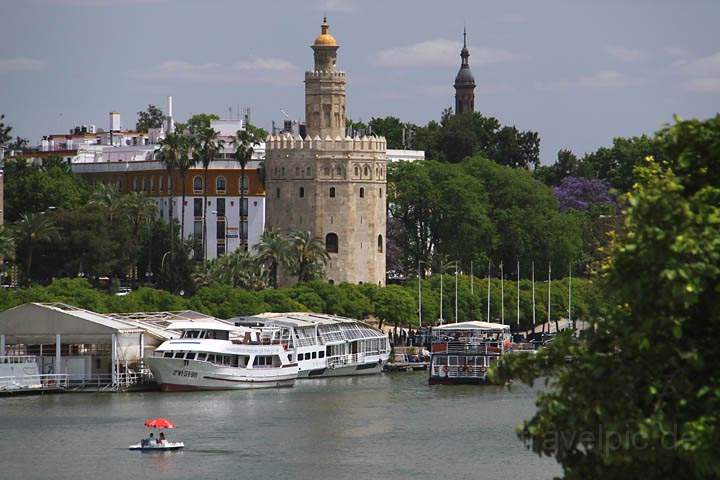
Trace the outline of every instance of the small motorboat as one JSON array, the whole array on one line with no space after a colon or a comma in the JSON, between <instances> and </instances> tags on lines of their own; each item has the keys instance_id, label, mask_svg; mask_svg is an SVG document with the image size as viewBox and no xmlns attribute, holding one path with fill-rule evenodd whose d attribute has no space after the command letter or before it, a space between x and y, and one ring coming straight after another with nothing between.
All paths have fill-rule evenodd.
<instances>
[{"instance_id":1,"label":"small motorboat","mask_svg":"<svg viewBox=\"0 0 720 480\"><path fill-rule=\"evenodd\" d=\"M175 425L169 420L163 418L147 419L144 424L147 428L160 430L158 437L154 437L153 433L150 433L148 437L141 440L141 442L128 447L129 450L152 451L168 451L179 450L185 447L183 442L171 442L166 440L164 433L162 430L175 428Z\"/></svg>"}]
</instances>

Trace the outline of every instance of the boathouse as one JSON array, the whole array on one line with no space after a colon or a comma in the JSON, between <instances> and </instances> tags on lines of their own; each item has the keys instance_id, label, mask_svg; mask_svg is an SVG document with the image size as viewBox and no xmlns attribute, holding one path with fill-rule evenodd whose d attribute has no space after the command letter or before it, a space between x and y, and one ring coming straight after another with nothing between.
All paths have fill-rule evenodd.
<instances>
[{"instance_id":1,"label":"boathouse","mask_svg":"<svg viewBox=\"0 0 720 480\"><path fill-rule=\"evenodd\" d=\"M116 386L135 382L144 372L144 358L150 355L163 341L178 337L177 333L166 328L170 322L181 320L195 320L209 317L196 312L167 312L102 314L60 303L27 303L0 313L0 358L23 357L34 357L40 375L65 374L71 385L105 385ZM4 375L0 370L0 378Z\"/></svg>"}]
</instances>

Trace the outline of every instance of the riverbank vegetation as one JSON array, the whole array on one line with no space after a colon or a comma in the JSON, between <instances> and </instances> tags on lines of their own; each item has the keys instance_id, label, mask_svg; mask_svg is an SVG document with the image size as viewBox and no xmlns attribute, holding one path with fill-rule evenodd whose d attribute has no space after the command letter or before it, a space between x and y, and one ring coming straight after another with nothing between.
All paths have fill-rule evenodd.
<instances>
[{"instance_id":1,"label":"riverbank vegetation","mask_svg":"<svg viewBox=\"0 0 720 480\"><path fill-rule=\"evenodd\" d=\"M716 453L720 440L720 377L716 368L720 355L720 225L720 115L705 121L681 121L660 131L651 142L660 154L634 158L631 178L635 182L627 196L624 235L614 240L596 282L609 307L603 316L591 317L592 325L577 341L567 334L557 337L550 346L534 355L507 355L492 374L498 383L513 378L530 384L539 379L549 379L550 388L539 395L537 413L520 428L519 435L536 453L554 457L563 466L565 479L689 478L706 479L720 477L720 458Z\"/></svg>"},{"instance_id":2,"label":"riverbank vegetation","mask_svg":"<svg viewBox=\"0 0 720 480\"><path fill-rule=\"evenodd\" d=\"M103 313L116 312L182 310L191 309L221 318L255 314L263 312L312 311L362 319L372 318L382 323L400 327L419 327L417 282L381 287L369 284L358 285L346 284L333 285L319 280L297 284L293 287L253 291L221 283L214 283L201 287L192 295L181 296L161 289L142 287L124 295L119 295L93 287L88 280L79 278L61 278L45 286L38 285L26 288L0 290L0 311L28 302L61 302ZM455 315L455 275L443 275L443 319L447 322L487 319L487 280L475 278L471 283L469 276L460 276L458 280L458 316ZM591 282L573 278L572 283L572 318L585 320L602 313L604 307ZM422 281L422 317L424 326L436 323L440 315L440 275ZM568 315L568 279L560 279L552 283L550 312L552 323ZM532 287L530 281L521 281L520 286L520 328L527 330L532 328ZM504 308L505 322L515 326L517 319L517 284L513 281L506 281L503 286L505 297ZM490 283L491 320L500 322L502 318L501 287L499 280L493 279ZM536 285L536 318L538 324L547 321L547 284L539 281Z\"/></svg>"}]
</instances>

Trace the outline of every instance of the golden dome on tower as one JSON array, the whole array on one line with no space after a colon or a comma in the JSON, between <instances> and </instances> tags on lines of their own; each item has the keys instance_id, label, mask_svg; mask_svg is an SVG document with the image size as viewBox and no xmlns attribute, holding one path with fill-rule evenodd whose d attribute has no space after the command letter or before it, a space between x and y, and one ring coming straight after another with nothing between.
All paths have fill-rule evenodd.
<instances>
[{"instance_id":1,"label":"golden dome on tower","mask_svg":"<svg viewBox=\"0 0 720 480\"><path fill-rule=\"evenodd\" d=\"M329 25L325 16L323 22L321 26L321 33L315 40L313 46L338 46L336 39L329 33Z\"/></svg>"}]
</instances>

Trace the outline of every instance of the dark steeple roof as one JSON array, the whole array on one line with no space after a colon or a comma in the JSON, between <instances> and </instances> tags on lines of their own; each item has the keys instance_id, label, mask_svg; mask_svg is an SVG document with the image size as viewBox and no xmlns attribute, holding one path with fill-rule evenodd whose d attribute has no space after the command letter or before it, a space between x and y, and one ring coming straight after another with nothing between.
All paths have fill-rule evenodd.
<instances>
[{"instance_id":1,"label":"dark steeple roof","mask_svg":"<svg viewBox=\"0 0 720 480\"><path fill-rule=\"evenodd\" d=\"M474 77L470 69L469 62L469 51L467 47L466 32L464 28L463 36L464 38L463 47L461 51L461 58L462 60L460 69L456 75L455 84L456 87L461 86L475 86Z\"/></svg>"}]
</instances>

